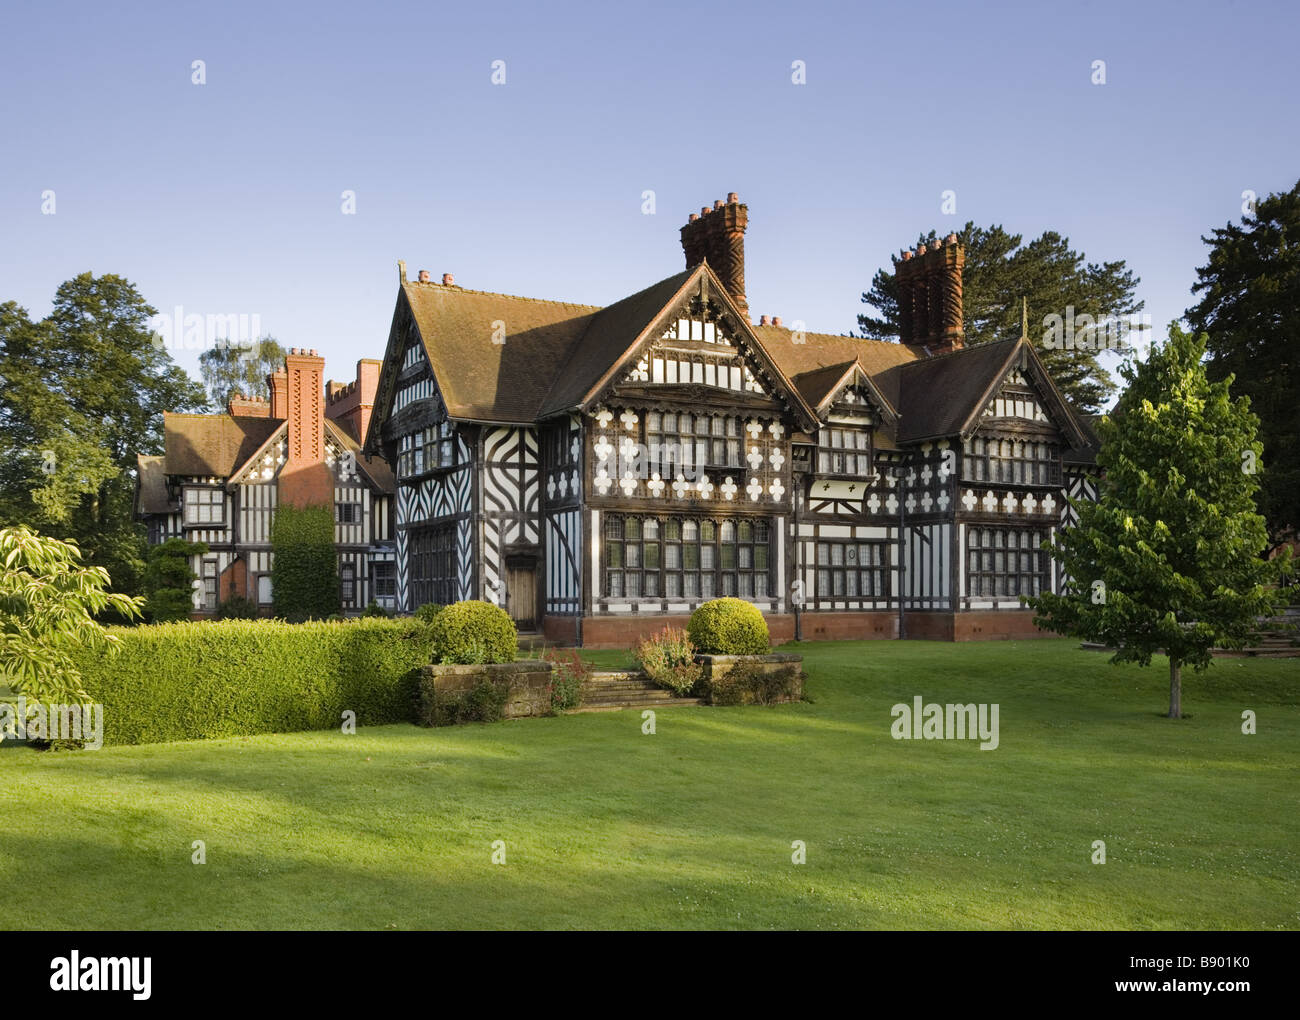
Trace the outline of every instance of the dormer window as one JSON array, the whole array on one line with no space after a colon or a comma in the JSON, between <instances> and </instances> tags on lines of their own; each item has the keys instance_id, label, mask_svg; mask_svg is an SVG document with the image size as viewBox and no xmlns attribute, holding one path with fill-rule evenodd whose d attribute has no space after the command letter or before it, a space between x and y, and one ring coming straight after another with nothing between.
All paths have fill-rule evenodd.
<instances>
[{"instance_id":1,"label":"dormer window","mask_svg":"<svg viewBox=\"0 0 1300 1020\"><path fill-rule=\"evenodd\" d=\"M823 427L818 434L818 473L824 475L842 475L860 478L869 476L872 472L869 433L863 429Z\"/></svg>"}]
</instances>

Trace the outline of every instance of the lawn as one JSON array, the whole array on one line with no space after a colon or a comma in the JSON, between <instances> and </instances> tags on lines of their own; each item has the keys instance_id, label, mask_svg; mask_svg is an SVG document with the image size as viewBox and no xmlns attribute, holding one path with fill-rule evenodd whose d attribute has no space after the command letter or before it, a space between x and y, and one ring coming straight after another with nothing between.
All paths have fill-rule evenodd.
<instances>
[{"instance_id":1,"label":"lawn","mask_svg":"<svg viewBox=\"0 0 1300 1020\"><path fill-rule=\"evenodd\" d=\"M1067 640L956 645L920 641L804 644L810 703L766 708L669 708L658 712L656 734L642 735L640 712L624 711L434 730L405 726L56 753L0 749L0 888L8 926L46 928L1136 928L1298 928L1300 920L1300 661L1219 660L1208 674L1185 677L1184 721L1165 720L1167 673L1161 660L1148 670L1117 666ZM890 707L917 695L928 701L1000 704L1000 747L982 752L973 741L893 740ZM1258 714L1258 734L1241 734L1242 710ZM1107 863L1091 864L1093 841L1105 840ZM795 840L806 843L807 864L791 864ZM196 839L206 846L206 864L190 862ZM496 840L505 841L506 864L491 862ZM624 656L602 652L591 658L617 665Z\"/></svg>"}]
</instances>

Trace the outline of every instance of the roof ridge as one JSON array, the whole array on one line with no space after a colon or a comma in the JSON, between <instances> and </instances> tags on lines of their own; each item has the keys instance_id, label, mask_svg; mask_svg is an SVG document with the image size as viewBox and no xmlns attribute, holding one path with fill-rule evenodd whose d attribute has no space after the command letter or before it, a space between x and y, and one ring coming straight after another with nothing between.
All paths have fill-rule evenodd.
<instances>
[{"instance_id":1,"label":"roof ridge","mask_svg":"<svg viewBox=\"0 0 1300 1020\"><path fill-rule=\"evenodd\" d=\"M1021 337L989 341L965 346L938 354L930 355L909 364L928 364L953 356L981 349L986 349L1001 344L1016 344L1025 338Z\"/></svg>"},{"instance_id":2,"label":"roof ridge","mask_svg":"<svg viewBox=\"0 0 1300 1020\"><path fill-rule=\"evenodd\" d=\"M599 310L609 306L594 305L557 299L540 298L497 292L487 291L465 288L458 285L446 285L432 281L423 282L407 280L402 286L433 288L450 293L456 293L509 298L513 300L517 300L579 308L590 310Z\"/></svg>"}]
</instances>

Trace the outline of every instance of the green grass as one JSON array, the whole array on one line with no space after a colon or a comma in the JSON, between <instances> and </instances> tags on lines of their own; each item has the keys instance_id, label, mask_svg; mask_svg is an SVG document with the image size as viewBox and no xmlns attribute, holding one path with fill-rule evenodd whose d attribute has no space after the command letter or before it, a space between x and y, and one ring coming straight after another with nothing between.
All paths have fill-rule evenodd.
<instances>
[{"instance_id":1,"label":"green grass","mask_svg":"<svg viewBox=\"0 0 1300 1020\"><path fill-rule=\"evenodd\" d=\"M1300 928L1300 706L1298 661L1219 660L1208 674L1185 677L1185 721L1167 721L1165 667L1117 667L1065 640L957 645L916 641L803 645L812 703L765 708L671 708L658 712L656 735L642 736L640 713L627 711L435 730L403 726L122 748L76 753L0 752L0 888L8 927L71 928L777 927L822 928ZM919 694L927 700L999 703L1001 747L981 752L973 742L892 740L890 706ZM1258 735L1241 734L1241 711L1258 713ZM1089 863L1096 839L1107 842L1107 864ZM793 840L807 843L807 864L791 864ZM194 840L206 841L207 864L190 863ZM506 841L507 864L491 863L493 840ZM596 653L603 665L621 665L624 653Z\"/></svg>"}]
</instances>

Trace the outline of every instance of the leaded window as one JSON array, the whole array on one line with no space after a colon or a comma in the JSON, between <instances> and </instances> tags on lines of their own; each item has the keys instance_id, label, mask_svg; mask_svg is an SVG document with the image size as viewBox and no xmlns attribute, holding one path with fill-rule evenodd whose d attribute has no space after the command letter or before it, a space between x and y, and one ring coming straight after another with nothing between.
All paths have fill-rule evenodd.
<instances>
[{"instance_id":1,"label":"leaded window","mask_svg":"<svg viewBox=\"0 0 1300 1020\"><path fill-rule=\"evenodd\" d=\"M1049 588L1049 568L1048 553L1040 547L1046 536L1044 529L1034 528L972 526L966 529L967 559L967 590L969 595L978 597L1036 595Z\"/></svg>"},{"instance_id":2,"label":"leaded window","mask_svg":"<svg viewBox=\"0 0 1300 1020\"><path fill-rule=\"evenodd\" d=\"M744 598L768 597L771 587L771 528L767 520L743 518L718 521L677 516L660 517L608 514L605 519L604 536L605 596L612 598L660 598L699 600L726 595Z\"/></svg>"},{"instance_id":3,"label":"leaded window","mask_svg":"<svg viewBox=\"0 0 1300 1020\"><path fill-rule=\"evenodd\" d=\"M819 598L847 598L888 596L888 553L885 542L820 541L816 545L816 593Z\"/></svg>"}]
</instances>

